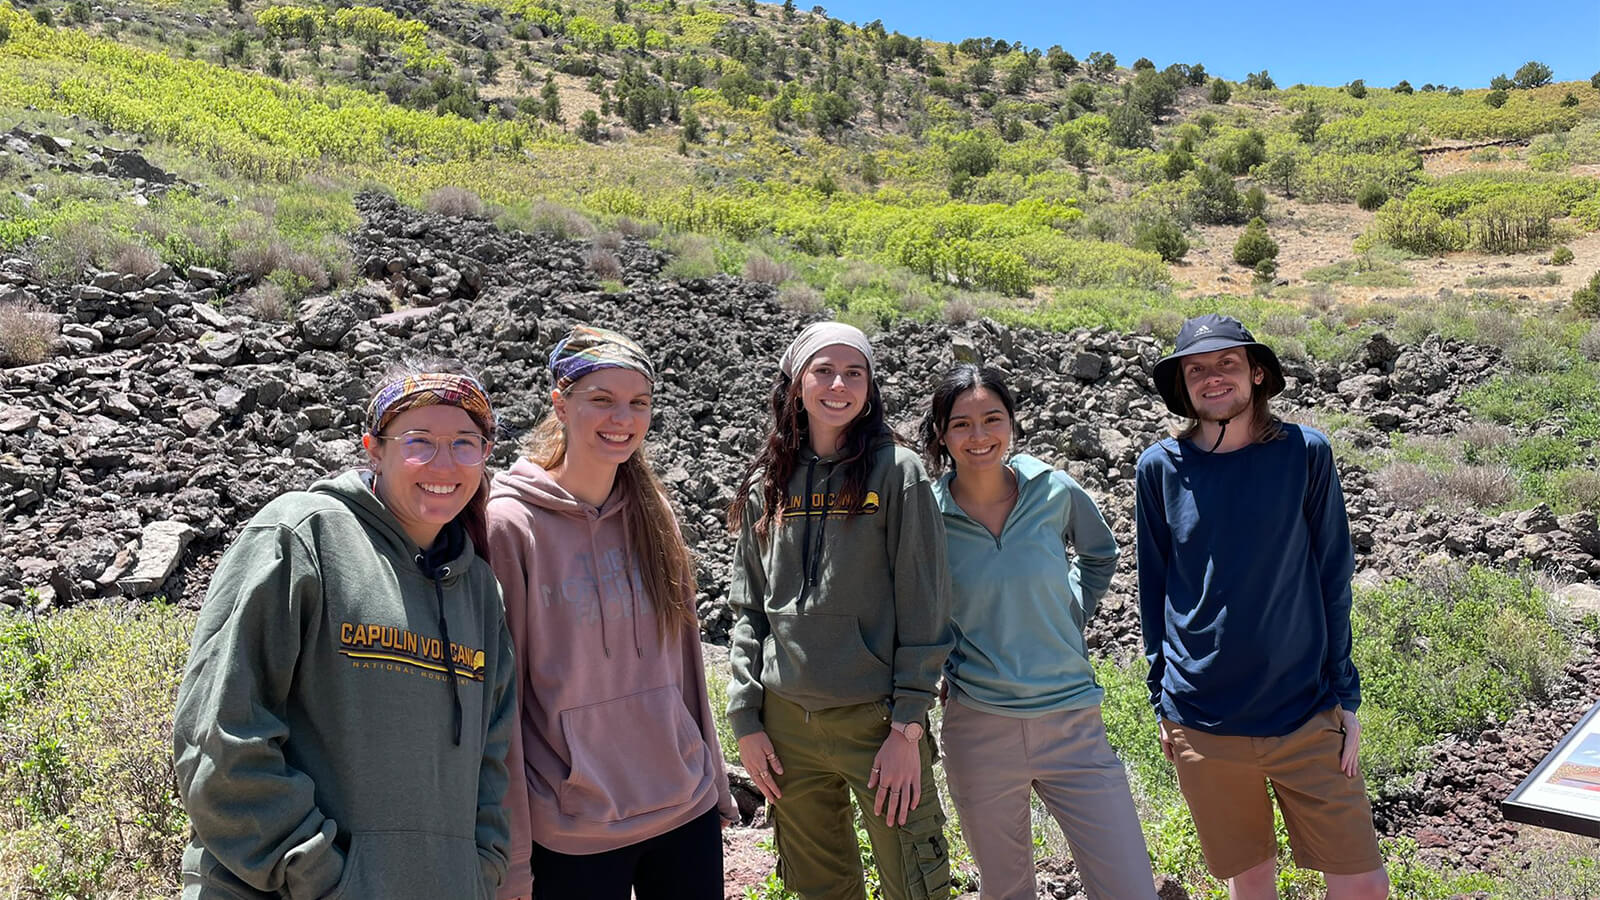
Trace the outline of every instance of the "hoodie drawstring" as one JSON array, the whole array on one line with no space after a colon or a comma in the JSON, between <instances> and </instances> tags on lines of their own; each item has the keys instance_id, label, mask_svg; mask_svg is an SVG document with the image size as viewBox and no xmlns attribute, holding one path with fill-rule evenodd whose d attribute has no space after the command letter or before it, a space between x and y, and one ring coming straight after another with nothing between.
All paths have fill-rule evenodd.
<instances>
[{"instance_id":1,"label":"hoodie drawstring","mask_svg":"<svg viewBox=\"0 0 1600 900\"><path fill-rule=\"evenodd\" d=\"M623 520L623 574L628 585L632 610L631 622L633 639L637 658L642 658L643 654L638 632L638 620L641 614L640 599L633 575L634 569L633 563L634 557L631 541L630 512L625 509Z\"/></svg>"},{"instance_id":2,"label":"hoodie drawstring","mask_svg":"<svg viewBox=\"0 0 1600 900\"><path fill-rule=\"evenodd\" d=\"M600 569L600 555L595 536L595 521L589 520L587 529L591 545L591 557L592 575L595 586L595 593L598 610L603 653L606 658L610 658L611 654L608 641L606 625L604 592Z\"/></svg>"},{"instance_id":3,"label":"hoodie drawstring","mask_svg":"<svg viewBox=\"0 0 1600 900\"><path fill-rule=\"evenodd\" d=\"M825 495L821 507L813 507L814 477L817 459L813 458L808 464L805 494L802 509L804 524L802 540L802 568L804 577L802 592L797 602L797 610L803 613L805 602L814 587L818 586L825 539L826 525L831 512ZM812 540L812 521L814 509L820 512L816 540ZM824 495L834 473L831 468L823 480Z\"/></svg>"},{"instance_id":4,"label":"hoodie drawstring","mask_svg":"<svg viewBox=\"0 0 1600 900\"><path fill-rule=\"evenodd\" d=\"M442 579L450 575L450 566L445 566L433 572L430 576L435 588L438 610L438 622L444 649L443 654L452 692L453 708L453 738L455 746L460 746L463 726L463 707L457 675L453 662L453 646L449 637L442 585ZM417 565L426 571L425 557L419 554L416 558Z\"/></svg>"}]
</instances>

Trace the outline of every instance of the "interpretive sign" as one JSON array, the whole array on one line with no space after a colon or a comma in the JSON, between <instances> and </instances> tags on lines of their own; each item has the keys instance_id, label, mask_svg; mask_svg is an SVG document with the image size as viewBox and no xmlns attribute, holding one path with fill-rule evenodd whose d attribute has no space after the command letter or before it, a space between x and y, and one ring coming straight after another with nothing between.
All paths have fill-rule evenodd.
<instances>
[{"instance_id":1,"label":"interpretive sign","mask_svg":"<svg viewBox=\"0 0 1600 900\"><path fill-rule=\"evenodd\" d=\"M1600 703L1596 703L1563 739L1501 804L1502 812L1508 820L1594 837L1600 838Z\"/></svg>"}]
</instances>

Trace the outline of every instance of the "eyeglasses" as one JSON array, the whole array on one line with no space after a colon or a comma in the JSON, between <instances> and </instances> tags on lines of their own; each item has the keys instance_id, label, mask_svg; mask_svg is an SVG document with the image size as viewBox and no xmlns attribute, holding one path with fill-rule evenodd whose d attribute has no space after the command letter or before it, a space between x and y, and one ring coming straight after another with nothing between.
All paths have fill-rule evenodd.
<instances>
[{"instance_id":1,"label":"eyeglasses","mask_svg":"<svg viewBox=\"0 0 1600 900\"><path fill-rule=\"evenodd\" d=\"M440 441L430 436L418 432L391 436L377 435L377 439L383 441L399 441L402 457L408 462L421 465L431 462L436 456L440 448ZM472 467L482 464L490 451L487 439L480 435L462 435L450 440L448 445L451 459L458 465Z\"/></svg>"}]
</instances>

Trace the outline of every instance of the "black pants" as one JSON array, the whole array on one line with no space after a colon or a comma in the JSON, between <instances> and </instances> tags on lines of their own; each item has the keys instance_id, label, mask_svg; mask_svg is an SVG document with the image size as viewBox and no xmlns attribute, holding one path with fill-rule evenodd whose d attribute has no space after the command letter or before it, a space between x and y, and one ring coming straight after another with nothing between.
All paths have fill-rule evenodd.
<instances>
[{"instance_id":1,"label":"black pants","mask_svg":"<svg viewBox=\"0 0 1600 900\"><path fill-rule=\"evenodd\" d=\"M669 832L616 850L588 855L570 855L554 852L535 843L532 848L533 900L629 900L631 890L639 900L722 900L724 893L720 815L715 807L701 816Z\"/></svg>"}]
</instances>

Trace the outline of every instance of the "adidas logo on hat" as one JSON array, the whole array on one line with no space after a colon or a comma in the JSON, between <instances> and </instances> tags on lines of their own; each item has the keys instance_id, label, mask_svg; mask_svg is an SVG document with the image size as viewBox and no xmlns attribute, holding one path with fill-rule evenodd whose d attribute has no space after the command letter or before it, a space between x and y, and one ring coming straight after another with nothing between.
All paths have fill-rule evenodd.
<instances>
[{"instance_id":1,"label":"adidas logo on hat","mask_svg":"<svg viewBox=\"0 0 1600 900\"><path fill-rule=\"evenodd\" d=\"M1195 337L1211 333L1209 326L1201 325L1194 333Z\"/></svg>"}]
</instances>

